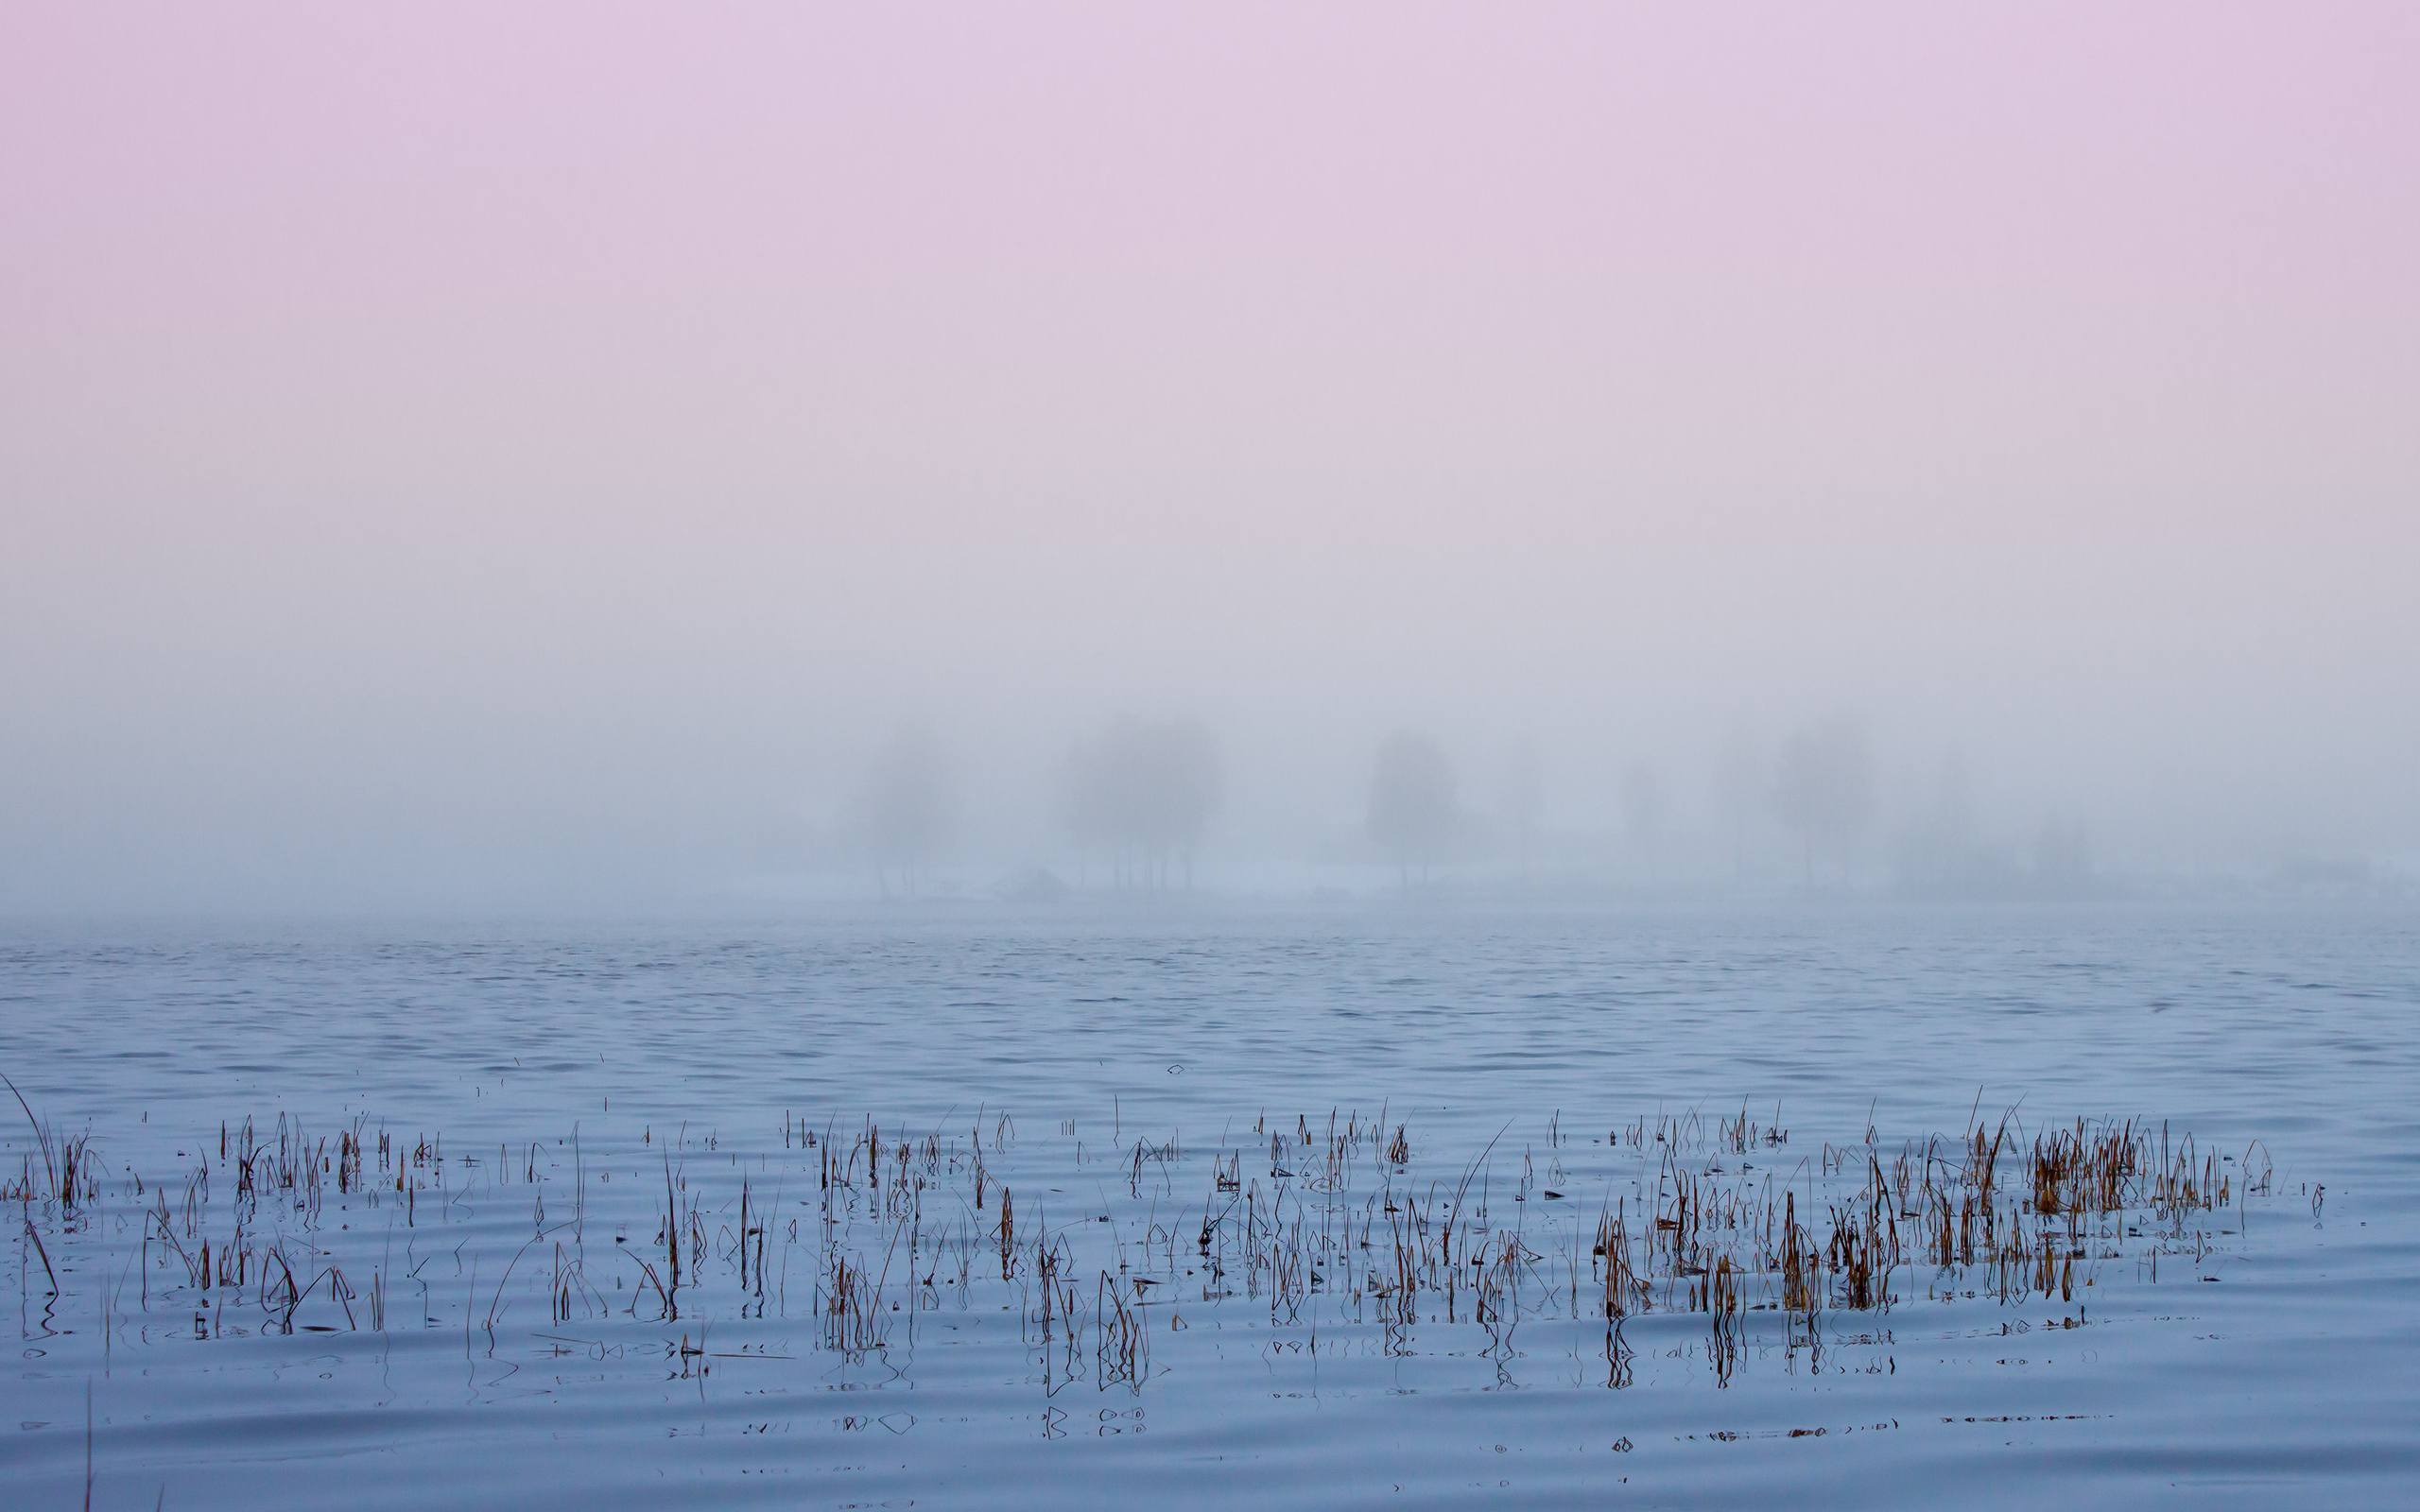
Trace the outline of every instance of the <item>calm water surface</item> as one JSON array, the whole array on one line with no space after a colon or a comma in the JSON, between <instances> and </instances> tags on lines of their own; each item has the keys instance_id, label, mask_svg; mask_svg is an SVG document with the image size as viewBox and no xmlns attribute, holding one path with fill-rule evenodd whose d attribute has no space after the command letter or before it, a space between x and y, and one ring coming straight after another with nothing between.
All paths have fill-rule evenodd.
<instances>
[{"instance_id":1,"label":"calm water surface","mask_svg":"<svg viewBox=\"0 0 2420 1512\"><path fill-rule=\"evenodd\" d=\"M18 1349L0 1384L0 1477L12 1508L79 1505L90 1447L95 1505L176 1507L714 1503L840 1507L1260 1502L1276 1507L1901 1502L2380 1505L2407 1500L2420 1466L2420 932L2410 914L2271 911L1719 916L939 912L905 910L803 921L625 926L405 922L0 926L0 1064L61 1142L90 1134L97 1194L73 1215L31 1201L1 1263L18 1313ZM1620 1380L1586 1306L1585 1237L1607 1199L1648 1200L1662 1152L1622 1143L1634 1120L1691 1116L1724 1180L1824 1185L1824 1147L1887 1150L2011 1110L2027 1135L2080 1117L2161 1120L2227 1160L2274 1166L2268 1191L2212 1215L2204 1254L2118 1234L2083 1304L1966 1297L1910 1264L1888 1312L1827 1311L1811 1352L1755 1313L1736 1371L1709 1367L1703 1317L1657 1310L1630 1320ZM1353 1304L1348 1241L1306 1303L1274 1309L1257 1276L1210 1280L1192 1249L1228 1156L1261 1195L1332 1228L1388 1177L1374 1150L1332 1185L1269 1142L1329 1116L1409 1132L1405 1192L1471 1178L1488 1226L1537 1257L1517 1328L1440 1317L1392 1329ZM831 1349L819 1305L819 1251L885 1258L878 1211L836 1238L819 1230L818 1163L868 1126L940 1154L877 1349ZM1080 1266L1083 1308L1126 1277L1148 1348L1132 1377L1037 1342L1032 1280L948 1284L997 1198L971 1207L976 1154L1022 1220ZM387 1134L358 1186L254 1195L242 1242L310 1269L286 1301L262 1284L195 1288L192 1246L230 1242L238 1200L221 1125L273 1142L281 1116L311 1141ZM704 1238L676 1319L655 1302L667 1176ZM1725 1157L1708 1126L1743 1108L1789 1142ZM41 1173L43 1153L11 1102L0 1174ZM771 1236L752 1283L734 1238L754 1223Z\"/></svg>"}]
</instances>

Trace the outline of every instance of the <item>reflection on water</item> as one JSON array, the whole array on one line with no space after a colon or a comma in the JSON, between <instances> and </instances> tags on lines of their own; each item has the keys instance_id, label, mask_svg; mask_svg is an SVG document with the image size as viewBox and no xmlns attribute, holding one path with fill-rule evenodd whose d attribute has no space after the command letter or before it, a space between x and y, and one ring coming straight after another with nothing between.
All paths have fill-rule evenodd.
<instances>
[{"instance_id":1,"label":"reflection on water","mask_svg":"<svg viewBox=\"0 0 2420 1512\"><path fill-rule=\"evenodd\" d=\"M1046 1477L1062 1501L1219 1500L1235 1473L1270 1501L1586 1500L1615 1486L1691 1501L1769 1498L1814 1472L1979 1503L2188 1483L2204 1501L2377 1495L2413 1466L2412 1145L2399 1091L2413 1069L2411 936L2382 921L1921 918L1797 921L1522 919L878 920L717 934L433 936L320 929L285 939L39 937L11 945L8 1072L28 1101L4 1145L22 1336L6 1408L32 1505L81 1497L89 1384L95 1504L661 1499L666 1486L793 1503L985 1504L1008 1476Z\"/></svg>"}]
</instances>

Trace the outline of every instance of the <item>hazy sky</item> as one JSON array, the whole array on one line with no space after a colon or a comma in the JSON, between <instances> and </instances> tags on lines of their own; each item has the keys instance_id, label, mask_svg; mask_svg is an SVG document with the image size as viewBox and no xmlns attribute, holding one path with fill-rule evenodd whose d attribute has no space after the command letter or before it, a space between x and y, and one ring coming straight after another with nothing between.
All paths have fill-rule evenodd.
<instances>
[{"instance_id":1,"label":"hazy sky","mask_svg":"<svg viewBox=\"0 0 2420 1512\"><path fill-rule=\"evenodd\" d=\"M1239 833L1352 816L1371 741L1399 723L1432 726L1477 767L1528 735L1549 749L1549 811L1596 812L1622 762L1652 758L1686 791L1724 727L1854 710L1895 761L1961 748L2014 816L2059 805L2152 846L2207 830L2259 847L2420 848L2420 8L2407 4L1900 6L113 6L14 2L0 21L0 905L376 895L398 879L580 880L769 865L786 823L820 817L894 717L933 719L1004 808L1070 731L1119 708L1199 713L1225 735Z\"/></svg>"}]
</instances>

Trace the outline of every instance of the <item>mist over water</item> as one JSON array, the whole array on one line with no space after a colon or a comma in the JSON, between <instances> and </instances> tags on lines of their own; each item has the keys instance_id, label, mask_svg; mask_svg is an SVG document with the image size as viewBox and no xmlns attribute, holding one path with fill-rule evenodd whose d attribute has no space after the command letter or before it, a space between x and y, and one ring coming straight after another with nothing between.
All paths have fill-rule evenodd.
<instances>
[{"instance_id":1,"label":"mist over water","mask_svg":"<svg viewBox=\"0 0 2420 1512\"><path fill-rule=\"evenodd\" d=\"M917 842L933 885L978 893L1040 869L1070 885L1117 865L1064 801L1069 754L1124 718L1207 731L1218 797L1183 836L1197 889L1290 892L1402 880L1368 821L1380 747L1401 732L1432 742L1454 775L1454 822L1429 845L1431 883L1588 886L2027 892L2080 868L2123 887L2410 877L2420 839L2416 447L2400 397L2420 386L2420 163L2406 8L2344 6L2308 26L2158 6L1986 24L1903 7L1860 21L1549 9L1512 26L1447 13L1241 11L1215 29L1146 14L752 17L752 44L665 16L583 23L576 65L540 12L402 25L350 15L110 22L43 7L17 20L1 245L0 902L20 909L658 903L878 891L864 799L902 727L925 731L949 816ZM1808 740L1850 762L1825 816L1781 793Z\"/></svg>"},{"instance_id":2,"label":"mist over water","mask_svg":"<svg viewBox=\"0 0 2420 1512\"><path fill-rule=\"evenodd\" d=\"M2285 9L2052 0L1995 14L1922 0L1724 9L1599 3L832 6L14 4L0 14L0 1268L19 1334L0 1380L0 1502L42 1507L809 1506L1388 1506L2391 1505L2420 1482L2420 6L2379 0Z\"/></svg>"}]
</instances>

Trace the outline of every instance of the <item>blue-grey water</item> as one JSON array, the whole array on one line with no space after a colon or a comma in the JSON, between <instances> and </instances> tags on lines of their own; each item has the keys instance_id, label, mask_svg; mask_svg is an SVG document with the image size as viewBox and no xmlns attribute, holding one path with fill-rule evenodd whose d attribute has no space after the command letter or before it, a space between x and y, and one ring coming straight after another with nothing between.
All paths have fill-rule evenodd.
<instances>
[{"instance_id":1,"label":"blue-grey water","mask_svg":"<svg viewBox=\"0 0 2420 1512\"><path fill-rule=\"evenodd\" d=\"M766 1505L1394 1505L2174 1503L2232 1506L2395 1504L2420 1481L2420 928L2411 913L2274 908L1475 915L1388 906L1276 914L1176 908L1021 913L908 906L808 919L621 924L404 920L0 924L0 1062L51 1138L0 1103L17 1350L0 1382L0 1500L18 1507L128 1506ZM1809 1341L1754 1311L1736 1363L1718 1370L1685 1297L1639 1311L1613 1359L1584 1240L1613 1201L1644 1219L1670 1128L1707 1180L1828 1196L1910 1141L2007 1121L2027 1137L2082 1118L2164 1127L2221 1161L2231 1195L2172 1232L2122 1219L2094 1238L2077 1295L2007 1297L1910 1260L1887 1309L1825 1308ZM1522 1252L1517 1318L1474 1319L1465 1293L1392 1324L1370 1296L1370 1215L1465 1185L1485 1234ZM1324 1233L1317 1276L1214 1270L1196 1236L1230 1199L1218 1172L1230 1157L1253 1203ZM852 1195L836 1222L821 1162L872 1129L913 1149L914 1200ZM1011 1190L1019 1227L1072 1267L1082 1343L1046 1332L1030 1256L996 1254L997 1188ZM833 1339L823 1299L834 1256L880 1268L870 1342ZM247 1119L256 1149L308 1150L319 1177L236 1191ZM1117 1288L1133 1299L1140 1351L1100 1349ZM62 1206L53 1167L88 1137L88 1194ZM240 1282L196 1280L200 1244L246 1256ZM666 1307L666 1228L700 1237ZM1323 1174L1332 1129L1381 1130ZM1743 1154L1717 1132L1744 1110L1762 1134ZM339 1190L341 1135L370 1152ZM1414 1153L1399 1167L1379 1153L1398 1125Z\"/></svg>"}]
</instances>

